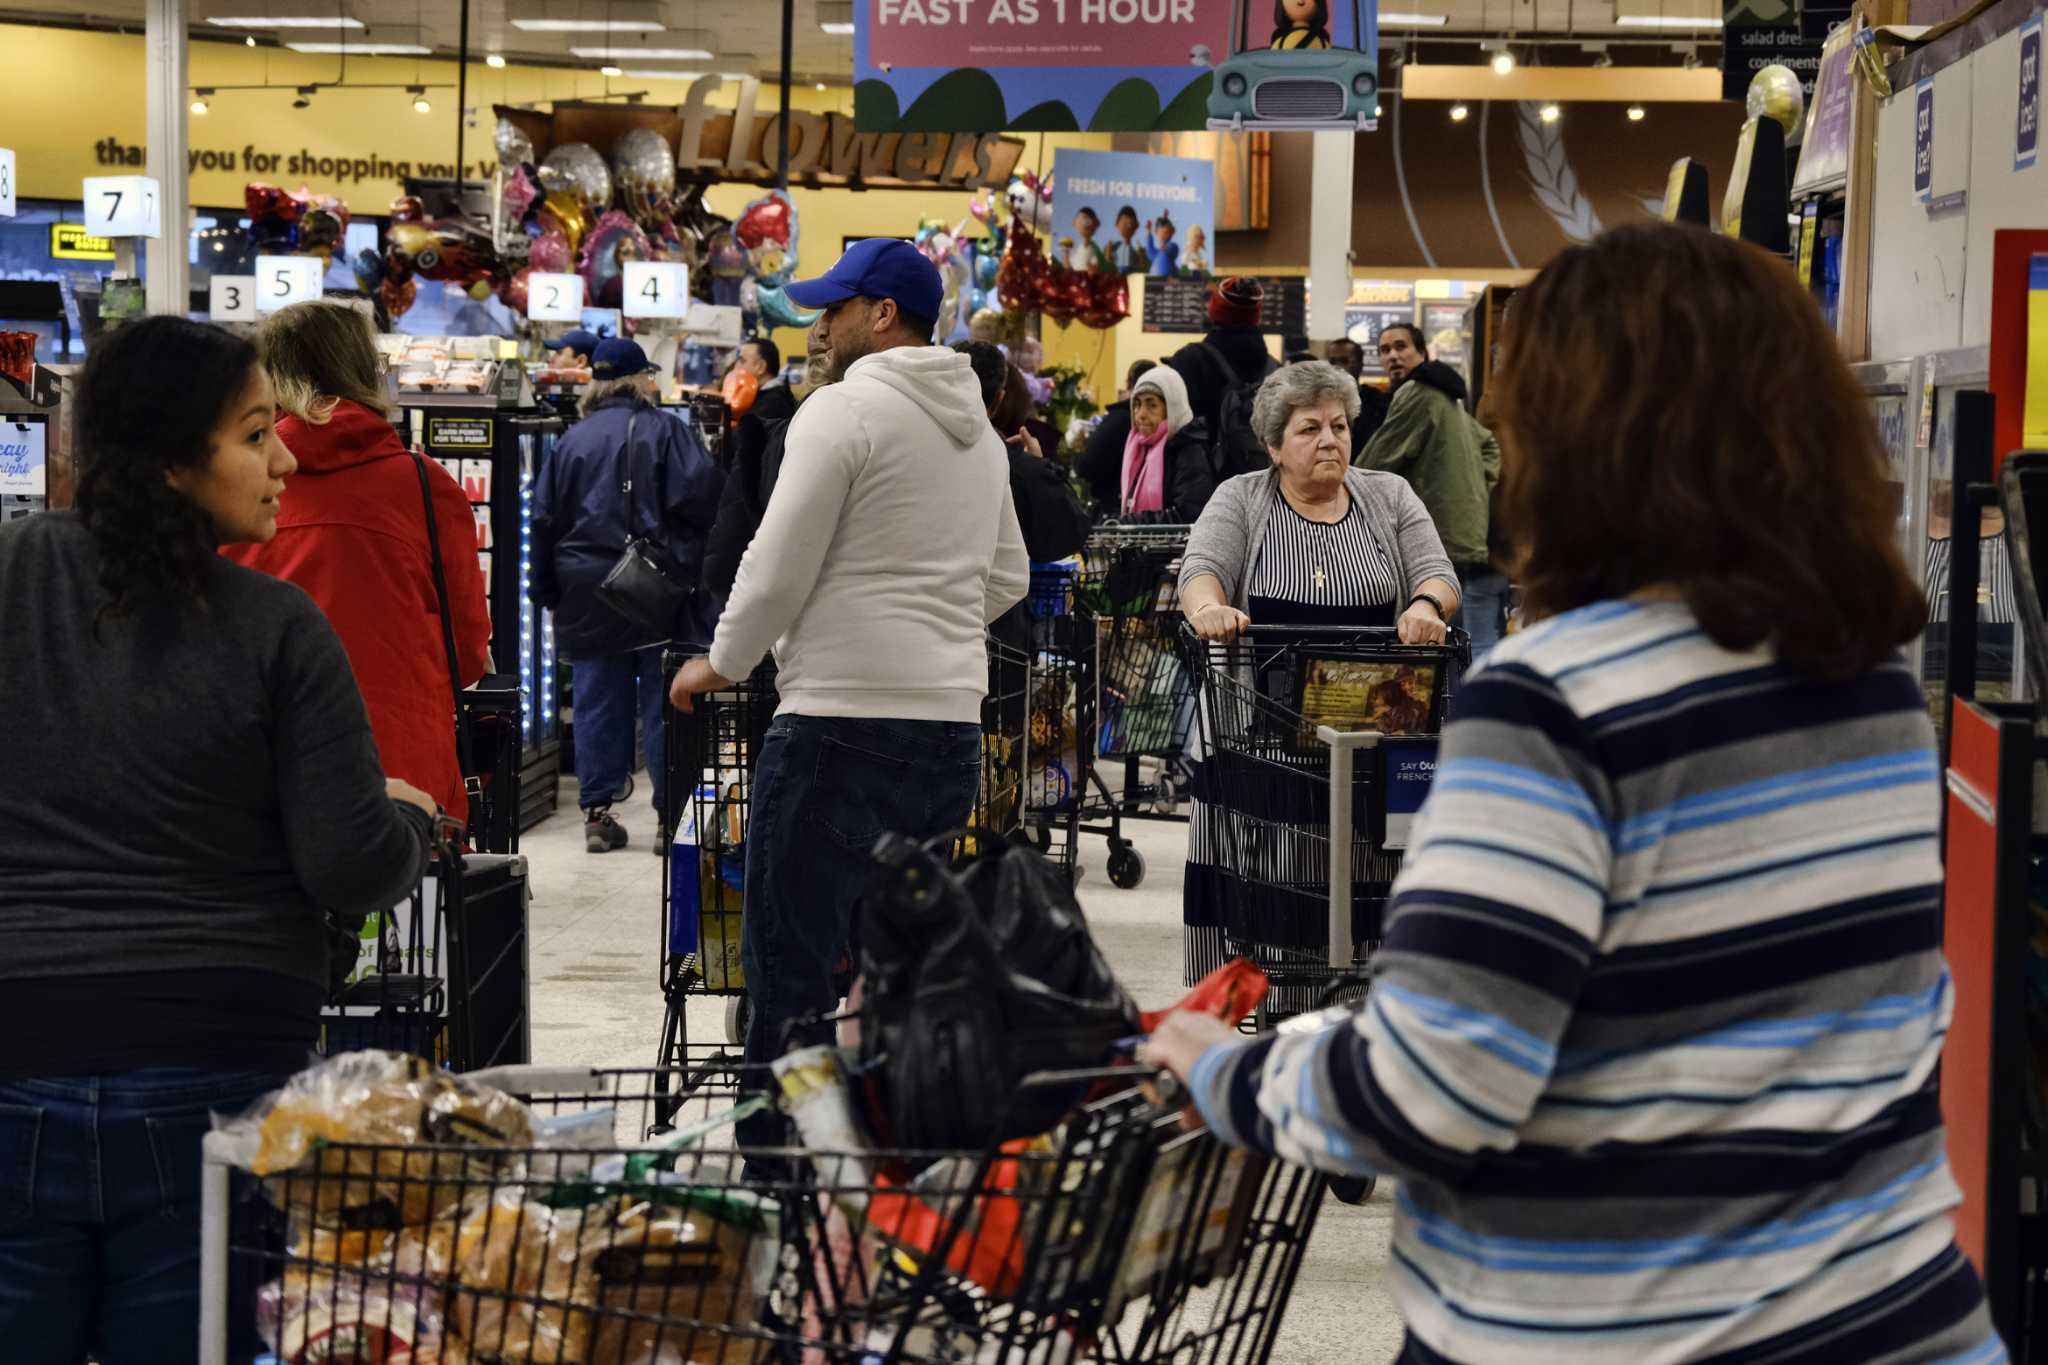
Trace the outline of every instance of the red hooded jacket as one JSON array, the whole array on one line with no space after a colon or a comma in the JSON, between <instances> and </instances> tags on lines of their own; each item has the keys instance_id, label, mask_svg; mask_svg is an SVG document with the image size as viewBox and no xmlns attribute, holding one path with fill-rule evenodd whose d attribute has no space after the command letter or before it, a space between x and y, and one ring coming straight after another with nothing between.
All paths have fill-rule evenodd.
<instances>
[{"instance_id":1,"label":"red hooded jacket","mask_svg":"<svg viewBox=\"0 0 2048 1365\"><path fill-rule=\"evenodd\" d=\"M282 499L276 537L267 544L230 546L222 552L237 562L296 584L319 604L342 642L362 694L385 773L423 789L456 818L466 818L467 804L455 749L453 707L419 479L413 458L388 420L363 406L343 401L326 424L312 425L287 416L278 422L278 434L299 462ZM464 687L477 681L488 669L491 622L471 506L460 484L431 459L426 468L433 494L456 650Z\"/></svg>"}]
</instances>

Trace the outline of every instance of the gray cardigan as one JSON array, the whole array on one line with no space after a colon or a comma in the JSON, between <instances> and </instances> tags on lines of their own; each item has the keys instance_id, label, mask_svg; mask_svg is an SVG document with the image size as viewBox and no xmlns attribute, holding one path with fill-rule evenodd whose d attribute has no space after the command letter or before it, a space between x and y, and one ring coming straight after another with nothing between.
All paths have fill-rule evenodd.
<instances>
[{"instance_id":1,"label":"gray cardigan","mask_svg":"<svg viewBox=\"0 0 2048 1365\"><path fill-rule=\"evenodd\" d=\"M1248 588L1264 543L1279 471L1272 469L1233 477L1218 487L1193 528L1181 563L1180 588L1204 573L1218 577L1232 606L1247 610ZM1352 468L1346 471L1346 485L1374 537L1386 547L1410 596L1431 577L1459 583L1431 518L1407 480L1397 475ZM1396 615L1407 604L1397 604Z\"/></svg>"}]
</instances>

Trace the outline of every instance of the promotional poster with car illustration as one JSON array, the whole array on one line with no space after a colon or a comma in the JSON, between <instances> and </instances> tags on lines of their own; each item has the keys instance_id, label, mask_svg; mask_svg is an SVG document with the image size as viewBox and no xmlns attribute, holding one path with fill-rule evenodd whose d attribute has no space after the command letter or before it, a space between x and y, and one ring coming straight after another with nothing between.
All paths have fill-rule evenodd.
<instances>
[{"instance_id":1,"label":"promotional poster with car illustration","mask_svg":"<svg viewBox=\"0 0 2048 1365\"><path fill-rule=\"evenodd\" d=\"M1050 247L1068 269L1198 279L1212 273L1215 227L1213 163L1198 159L1145 154L1062 149L1055 154Z\"/></svg>"},{"instance_id":2,"label":"promotional poster with car illustration","mask_svg":"<svg viewBox=\"0 0 2048 1365\"><path fill-rule=\"evenodd\" d=\"M856 126L861 132L979 131L1124 131L1370 129L1376 126L1379 86L1376 0L858 0L855 6Z\"/></svg>"}]
</instances>

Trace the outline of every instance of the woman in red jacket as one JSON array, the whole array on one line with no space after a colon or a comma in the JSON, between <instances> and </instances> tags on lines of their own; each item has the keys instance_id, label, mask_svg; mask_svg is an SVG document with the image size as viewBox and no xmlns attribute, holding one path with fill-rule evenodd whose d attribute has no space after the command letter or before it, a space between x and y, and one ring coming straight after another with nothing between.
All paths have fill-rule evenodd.
<instances>
[{"instance_id":1,"label":"woman in red jacket","mask_svg":"<svg viewBox=\"0 0 2048 1365\"><path fill-rule=\"evenodd\" d=\"M284 309L264 323L257 342L283 414L276 432L297 459L299 469L288 481L273 541L224 550L235 561L297 584L321 607L339 636L361 690L384 771L420 786L457 819L466 819L467 803L456 754L454 711L419 475L414 459L390 424L370 322L346 305L311 302ZM461 682L468 687L488 670L491 624L471 508L463 488L438 463L427 461Z\"/></svg>"}]
</instances>

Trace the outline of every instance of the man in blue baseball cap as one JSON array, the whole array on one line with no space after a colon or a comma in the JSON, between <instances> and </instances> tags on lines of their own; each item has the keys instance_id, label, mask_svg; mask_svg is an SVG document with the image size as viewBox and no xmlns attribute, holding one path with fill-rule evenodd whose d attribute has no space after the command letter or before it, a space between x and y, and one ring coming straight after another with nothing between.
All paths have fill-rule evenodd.
<instances>
[{"instance_id":1,"label":"man in blue baseball cap","mask_svg":"<svg viewBox=\"0 0 2048 1365\"><path fill-rule=\"evenodd\" d=\"M557 367L573 369L586 366L601 340L593 333L580 328L564 333L561 337L543 342L544 348L557 353L553 361Z\"/></svg>"},{"instance_id":2,"label":"man in blue baseball cap","mask_svg":"<svg viewBox=\"0 0 2048 1365\"><path fill-rule=\"evenodd\" d=\"M984 628L1027 593L1029 566L1011 496L1006 447L989 422L970 358L930 343L943 289L935 265L902 239L856 242L823 278L789 285L788 297L821 313L809 333L810 370L822 382L787 425L781 469L706 656L690 660L675 676L670 700L687 711L694 696L750 675L772 645L778 666L779 709L761 751L751 796L742 956L753 1014L745 1044L748 1062L779 1056L787 1023L832 1010L837 999L833 976L876 837L888 831L929 838L965 822L973 806L981 768L980 714L988 680ZM742 1125L743 1145L783 1145L780 1115L766 1112ZM793 1039L797 1045L829 1040L829 1028Z\"/></svg>"}]
</instances>

